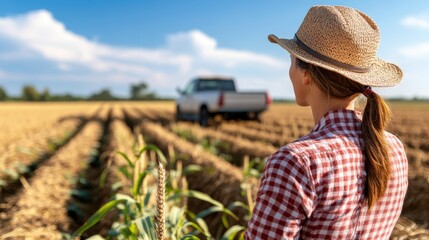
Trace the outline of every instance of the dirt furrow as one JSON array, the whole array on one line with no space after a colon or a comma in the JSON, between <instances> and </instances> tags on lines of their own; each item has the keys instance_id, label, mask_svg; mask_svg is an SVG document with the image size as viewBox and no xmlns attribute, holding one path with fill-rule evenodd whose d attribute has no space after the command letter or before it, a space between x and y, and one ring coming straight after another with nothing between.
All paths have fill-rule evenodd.
<instances>
[{"instance_id":1,"label":"dirt furrow","mask_svg":"<svg viewBox=\"0 0 429 240\"><path fill-rule=\"evenodd\" d=\"M213 129L207 128L202 128L196 124L191 124L183 122L184 123L169 124L169 130L178 133L190 134L192 139L190 140L194 143L197 144L205 139L209 139L214 142L221 141L220 148L223 152L229 155L233 156L231 163L242 168L243 164L243 159L245 155L251 158L259 158L264 159L268 157L277 151L277 148L268 143L262 143L258 141L252 141L248 139L227 134L222 131L217 131Z\"/></svg>"},{"instance_id":2,"label":"dirt furrow","mask_svg":"<svg viewBox=\"0 0 429 240\"><path fill-rule=\"evenodd\" d=\"M91 154L91 150L97 147L97 142L102 132L102 127L100 123L96 121L91 121L66 145L54 154L45 164L35 171L33 176L28 182L23 178L24 190L6 199L2 207L6 209L4 212L0 213L0 239L62 239L62 232L69 232L71 223L67 213L67 203L70 197L70 190L75 184L75 176L87 165L87 161Z\"/></svg>"}]
</instances>

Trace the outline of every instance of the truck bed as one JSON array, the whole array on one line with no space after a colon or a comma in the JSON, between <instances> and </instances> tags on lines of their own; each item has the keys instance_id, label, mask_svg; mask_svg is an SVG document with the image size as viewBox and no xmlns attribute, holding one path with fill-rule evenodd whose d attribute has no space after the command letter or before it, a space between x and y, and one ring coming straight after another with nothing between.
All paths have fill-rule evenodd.
<instances>
[{"instance_id":1,"label":"truck bed","mask_svg":"<svg viewBox=\"0 0 429 240\"><path fill-rule=\"evenodd\" d=\"M223 92L223 105L219 107L218 111L225 112L259 112L265 110L267 106L266 101L266 94L263 92Z\"/></svg>"}]
</instances>

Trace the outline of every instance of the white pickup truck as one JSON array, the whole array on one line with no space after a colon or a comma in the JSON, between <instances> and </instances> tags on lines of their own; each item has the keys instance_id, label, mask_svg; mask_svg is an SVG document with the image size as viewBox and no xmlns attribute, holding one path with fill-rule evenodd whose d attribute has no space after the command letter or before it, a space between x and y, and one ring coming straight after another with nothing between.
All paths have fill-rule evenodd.
<instances>
[{"instance_id":1,"label":"white pickup truck","mask_svg":"<svg viewBox=\"0 0 429 240\"><path fill-rule=\"evenodd\" d=\"M239 118L243 119L248 118L258 119L260 113L266 110L271 102L269 95L265 92L237 92L235 85L234 80L230 78L216 77L200 77L190 81L187 85L184 90L177 89L180 95L176 102L176 118L178 121L183 120L191 120L198 121L202 127L208 126L209 120L217 115L221 115L224 119Z\"/></svg>"}]
</instances>

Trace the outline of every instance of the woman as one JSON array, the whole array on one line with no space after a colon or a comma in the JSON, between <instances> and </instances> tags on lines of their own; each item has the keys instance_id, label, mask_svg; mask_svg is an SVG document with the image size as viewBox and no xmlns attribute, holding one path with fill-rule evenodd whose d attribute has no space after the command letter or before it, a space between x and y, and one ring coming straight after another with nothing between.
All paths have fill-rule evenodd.
<instances>
[{"instance_id":1,"label":"woman","mask_svg":"<svg viewBox=\"0 0 429 240\"><path fill-rule=\"evenodd\" d=\"M408 164L402 143L393 135L384 130L390 115L389 108L381 97L371 89L371 86L394 86L402 80L402 71L396 65L382 61L376 55L379 42L379 29L370 17L355 9L339 6L314 6L308 12L293 39L280 39L273 35L268 36L270 41L278 44L291 54L291 64L289 73L293 86L297 104L311 107L315 126L308 135L284 146L268 158L260 184L255 207L245 235L247 239L388 239L400 215L408 184L407 180ZM367 97L367 101L363 114L355 110L354 104L356 97L362 94Z\"/></svg>"}]
</instances>

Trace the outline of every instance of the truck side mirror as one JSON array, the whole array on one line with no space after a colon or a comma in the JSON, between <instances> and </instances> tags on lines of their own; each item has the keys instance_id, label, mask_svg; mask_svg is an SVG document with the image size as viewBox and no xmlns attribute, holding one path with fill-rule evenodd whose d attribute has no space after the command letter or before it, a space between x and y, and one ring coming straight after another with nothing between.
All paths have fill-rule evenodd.
<instances>
[{"instance_id":1,"label":"truck side mirror","mask_svg":"<svg viewBox=\"0 0 429 240\"><path fill-rule=\"evenodd\" d=\"M182 90L178 87L176 87L176 91L180 94L178 95L184 95L184 91Z\"/></svg>"}]
</instances>

